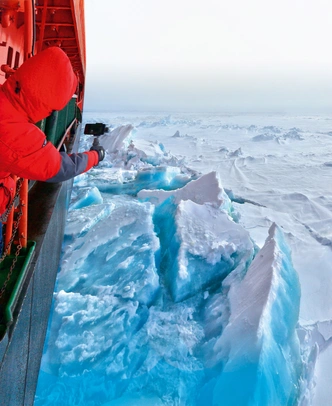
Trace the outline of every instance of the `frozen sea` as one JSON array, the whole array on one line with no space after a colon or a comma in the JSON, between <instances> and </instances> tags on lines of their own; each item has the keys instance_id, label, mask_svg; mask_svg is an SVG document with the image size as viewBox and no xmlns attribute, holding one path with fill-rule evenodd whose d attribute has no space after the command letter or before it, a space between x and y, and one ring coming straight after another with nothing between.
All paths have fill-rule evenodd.
<instances>
[{"instance_id":1,"label":"frozen sea","mask_svg":"<svg viewBox=\"0 0 332 406\"><path fill-rule=\"evenodd\" d=\"M252 405L269 406L302 405L327 406L332 404L332 204L332 116L292 116L281 114L226 114L110 113L90 112L84 114L83 123L104 122L111 130L99 140L107 150L106 158L98 167L76 178L70 205L62 256L38 384L35 405L133 406L184 405ZM93 137L82 134L80 149L90 148Z\"/></svg>"}]
</instances>

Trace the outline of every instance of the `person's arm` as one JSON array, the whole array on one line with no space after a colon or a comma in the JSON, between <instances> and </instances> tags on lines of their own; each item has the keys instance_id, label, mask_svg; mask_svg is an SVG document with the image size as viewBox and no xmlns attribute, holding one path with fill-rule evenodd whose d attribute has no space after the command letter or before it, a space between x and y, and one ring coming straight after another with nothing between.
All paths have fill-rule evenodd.
<instances>
[{"instance_id":1,"label":"person's arm","mask_svg":"<svg viewBox=\"0 0 332 406\"><path fill-rule=\"evenodd\" d=\"M80 153L68 155L67 153L63 152L60 153L61 159L61 164L59 169L55 176L45 180L50 183L61 182L70 179L78 175L87 171L98 164L99 160L98 153L95 151Z\"/></svg>"},{"instance_id":2,"label":"person's arm","mask_svg":"<svg viewBox=\"0 0 332 406\"><path fill-rule=\"evenodd\" d=\"M100 156L99 152L94 150L75 154L68 155L65 153L60 153L51 143L46 141L45 134L35 126L31 124L17 126L11 125L10 132L7 126L7 133L0 138L0 153L1 157L0 168L18 176L32 180L52 182L60 182L74 177L88 170L99 163L103 156Z\"/></svg>"}]
</instances>

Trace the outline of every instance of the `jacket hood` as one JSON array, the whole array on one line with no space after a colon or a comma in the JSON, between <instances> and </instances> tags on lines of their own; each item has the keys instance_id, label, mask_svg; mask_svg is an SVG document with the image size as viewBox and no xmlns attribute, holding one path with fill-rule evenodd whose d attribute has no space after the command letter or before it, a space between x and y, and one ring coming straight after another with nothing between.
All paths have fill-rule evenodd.
<instances>
[{"instance_id":1,"label":"jacket hood","mask_svg":"<svg viewBox=\"0 0 332 406\"><path fill-rule=\"evenodd\" d=\"M50 115L53 110L60 110L64 108L71 98L77 87L77 79L73 71L71 63L66 54L59 47L50 47L24 62L4 83L2 89L8 99L16 110L27 117L30 121L35 123Z\"/></svg>"}]
</instances>

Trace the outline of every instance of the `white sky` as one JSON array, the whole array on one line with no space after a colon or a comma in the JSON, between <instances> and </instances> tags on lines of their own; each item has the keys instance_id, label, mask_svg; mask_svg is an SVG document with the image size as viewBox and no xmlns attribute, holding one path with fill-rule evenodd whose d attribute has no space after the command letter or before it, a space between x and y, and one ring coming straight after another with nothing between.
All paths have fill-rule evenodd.
<instances>
[{"instance_id":1,"label":"white sky","mask_svg":"<svg viewBox=\"0 0 332 406\"><path fill-rule=\"evenodd\" d=\"M165 109L230 111L235 110L323 110L332 109L332 0L191 0L117 0L85 0L87 47L87 77L86 110L161 110Z\"/></svg>"}]
</instances>

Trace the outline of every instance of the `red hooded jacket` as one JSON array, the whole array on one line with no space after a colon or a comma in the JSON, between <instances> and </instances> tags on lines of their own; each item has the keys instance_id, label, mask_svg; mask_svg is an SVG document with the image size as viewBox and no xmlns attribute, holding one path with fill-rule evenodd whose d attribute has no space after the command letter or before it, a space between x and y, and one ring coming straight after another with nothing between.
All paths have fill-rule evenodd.
<instances>
[{"instance_id":1,"label":"red hooded jacket","mask_svg":"<svg viewBox=\"0 0 332 406\"><path fill-rule=\"evenodd\" d=\"M29 59L0 87L0 215L3 214L12 196L13 180L9 175L13 174L27 179L51 182L58 182L66 180L86 171L98 164L98 152L92 151L69 155L58 151L46 138L43 132L33 124L48 116L55 110L60 110L64 108L71 98L77 88L77 80L68 57L60 48L51 47Z\"/></svg>"}]
</instances>

